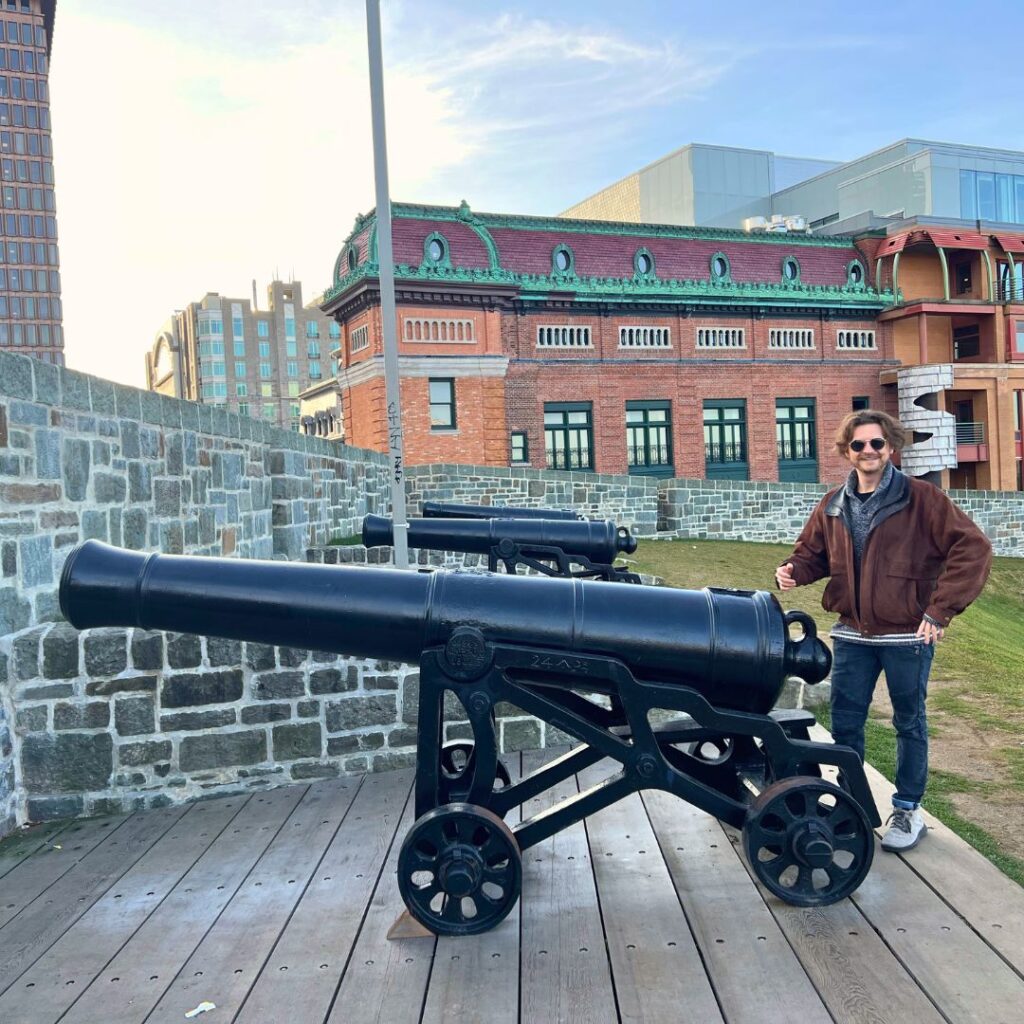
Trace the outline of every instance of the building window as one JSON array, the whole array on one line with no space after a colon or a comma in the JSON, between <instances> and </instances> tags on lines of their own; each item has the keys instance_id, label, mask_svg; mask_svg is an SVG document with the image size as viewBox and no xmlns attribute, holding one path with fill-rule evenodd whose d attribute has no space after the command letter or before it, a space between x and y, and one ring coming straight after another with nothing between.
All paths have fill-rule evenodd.
<instances>
[{"instance_id":1,"label":"building window","mask_svg":"<svg viewBox=\"0 0 1024 1024\"><path fill-rule=\"evenodd\" d=\"M546 465L552 469L593 469L593 445L592 404L587 403L545 403L544 410Z\"/></svg>"},{"instance_id":2,"label":"building window","mask_svg":"<svg viewBox=\"0 0 1024 1024\"><path fill-rule=\"evenodd\" d=\"M785 283L792 284L799 283L800 277L800 269L798 261L793 257L788 257L783 260L782 267L782 278Z\"/></svg>"},{"instance_id":3,"label":"building window","mask_svg":"<svg viewBox=\"0 0 1024 1024\"><path fill-rule=\"evenodd\" d=\"M817 482L817 468L815 418L815 404L813 399L786 399L776 400L776 433L779 480L785 482Z\"/></svg>"},{"instance_id":4,"label":"building window","mask_svg":"<svg viewBox=\"0 0 1024 1024\"><path fill-rule=\"evenodd\" d=\"M238 382L235 387L236 397L246 397L248 393L247 388L247 384L243 382Z\"/></svg>"},{"instance_id":5,"label":"building window","mask_svg":"<svg viewBox=\"0 0 1024 1024\"><path fill-rule=\"evenodd\" d=\"M708 328L698 328L696 336L696 347L700 349L719 348L745 348L745 330L741 328L710 327Z\"/></svg>"},{"instance_id":6,"label":"building window","mask_svg":"<svg viewBox=\"0 0 1024 1024\"><path fill-rule=\"evenodd\" d=\"M233 344L233 352L236 357L244 357L246 354L245 345L244 341L236 340Z\"/></svg>"},{"instance_id":7,"label":"building window","mask_svg":"<svg viewBox=\"0 0 1024 1024\"><path fill-rule=\"evenodd\" d=\"M269 337L269 325L268 321L260 320L257 323L257 333L259 338L265 338Z\"/></svg>"},{"instance_id":8,"label":"building window","mask_svg":"<svg viewBox=\"0 0 1024 1024\"><path fill-rule=\"evenodd\" d=\"M870 408L870 398L867 396L855 396L852 398L851 409L853 411L858 411L865 410Z\"/></svg>"},{"instance_id":9,"label":"building window","mask_svg":"<svg viewBox=\"0 0 1024 1024\"><path fill-rule=\"evenodd\" d=\"M876 335L874 330L851 331L847 330L838 330L837 335L837 348L841 350L876 350Z\"/></svg>"},{"instance_id":10,"label":"building window","mask_svg":"<svg viewBox=\"0 0 1024 1024\"><path fill-rule=\"evenodd\" d=\"M448 243L444 236L435 232L427 236L424 243L424 262L439 266L450 266Z\"/></svg>"},{"instance_id":11,"label":"building window","mask_svg":"<svg viewBox=\"0 0 1024 1024\"><path fill-rule=\"evenodd\" d=\"M769 330L769 349L809 350L815 347L813 329L773 329Z\"/></svg>"},{"instance_id":12,"label":"building window","mask_svg":"<svg viewBox=\"0 0 1024 1024\"><path fill-rule=\"evenodd\" d=\"M307 342L307 358L319 358L321 354L319 343L316 340Z\"/></svg>"},{"instance_id":13,"label":"building window","mask_svg":"<svg viewBox=\"0 0 1024 1024\"><path fill-rule=\"evenodd\" d=\"M670 327L651 327L636 325L619 327L619 348L671 348Z\"/></svg>"},{"instance_id":14,"label":"building window","mask_svg":"<svg viewBox=\"0 0 1024 1024\"><path fill-rule=\"evenodd\" d=\"M847 268L848 286L854 288L859 288L864 284L865 274L863 265L858 260L854 260L849 263Z\"/></svg>"},{"instance_id":15,"label":"building window","mask_svg":"<svg viewBox=\"0 0 1024 1024\"><path fill-rule=\"evenodd\" d=\"M272 420L276 419L277 411L277 407L276 403L264 403L263 408L263 415L265 420Z\"/></svg>"},{"instance_id":16,"label":"building window","mask_svg":"<svg viewBox=\"0 0 1024 1024\"><path fill-rule=\"evenodd\" d=\"M538 325L537 330L537 347L591 347L591 330L589 326L549 325Z\"/></svg>"},{"instance_id":17,"label":"building window","mask_svg":"<svg viewBox=\"0 0 1024 1024\"><path fill-rule=\"evenodd\" d=\"M747 448L746 405L745 400L705 400L703 407L703 421L706 476L710 479L749 479L749 468Z\"/></svg>"},{"instance_id":18,"label":"building window","mask_svg":"<svg viewBox=\"0 0 1024 1024\"><path fill-rule=\"evenodd\" d=\"M350 336L350 350L352 354L368 347L368 325L363 325L351 331Z\"/></svg>"},{"instance_id":19,"label":"building window","mask_svg":"<svg viewBox=\"0 0 1024 1024\"><path fill-rule=\"evenodd\" d=\"M306 326L306 335L307 339L316 339L320 337L319 326L315 321L307 321Z\"/></svg>"},{"instance_id":20,"label":"building window","mask_svg":"<svg viewBox=\"0 0 1024 1024\"><path fill-rule=\"evenodd\" d=\"M234 362L234 375L237 377L246 377L246 366L245 362L239 361Z\"/></svg>"},{"instance_id":21,"label":"building window","mask_svg":"<svg viewBox=\"0 0 1024 1024\"><path fill-rule=\"evenodd\" d=\"M626 406L627 461L629 473L671 476L673 469L671 431L671 407L668 401L627 401Z\"/></svg>"},{"instance_id":22,"label":"building window","mask_svg":"<svg viewBox=\"0 0 1024 1024\"><path fill-rule=\"evenodd\" d=\"M308 373L309 379L314 380L321 379L322 375L321 364L319 361L310 361L308 364Z\"/></svg>"},{"instance_id":23,"label":"building window","mask_svg":"<svg viewBox=\"0 0 1024 1024\"><path fill-rule=\"evenodd\" d=\"M293 378L298 377L298 366L297 361L290 360L286 362L286 375Z\"/></svg>"},{"instance_id":24,"label":"building window","mask_svg":"<svg viewBox=\"0 0 1024 1024\"><path fill-rule=\"evenodd\" d=\"M298 397L300 388L298 380L288 381L288 393L289 397Z\"/></svg>"},{"instance_id":25,"label":"building window","mask_svg":"<svg viewBox=\"0 0 1024 1024\"><path fill-rule=\"evenodd\" d=\"M260 357L266 359L270 357L270 342L258 342L258 352Z\"/></svg>"},{"instance_id":26,"label":"building window","mask_svg":"<svg viewBox=\"0 0 1024 1024\"><path fill-rule=\"evenodd\" d=\"M259 376L264 379L269 378L273 375L270 362L259 362Z\"/></svg>"},{"instance_id":27,"label":"building window","mask_svg":"<svg viewBox=\"0 0 1024 1024\"><path fill-rule=\"evenodd\" d=\"M980 356L980 332L977 324L953 329L953 351L954 359L968 359Z\"/></svg>"},{"instance_id":28,"label":"building window","mask_svg":"<svg viewBox=\"0 0 1024 1024\"><path fill-rule=\"evenodd\" d=\"M260 385L260 393L262 397L272 397L272 385L268 383L264 383Z\"/></svg>"},{"instance_id":29,"label":"building window","mask_svg":"<svg viewBox=\"0 0 1024 1024\"><path fill-rule=\"evenodd\" d=\"M355 247L349 247L347 255L348 270L353 271L356 267L358 263L358 254Z\"/></svg>"},{"instance_id":30,"label":"building window","mask_svg":"<svg viewBox=\"0 0 1024 1024\"><path fill-rule=\"evenodd\" d=\"M232 304L232 334L234 339L241 339L244 333L242 309L240 304Z\"/></svg>"},{"instance_id":31,"label":"building window","mask_svg":"<svg viewBox=\"0 0 1024 1024\"><path fill-rule=\"evenodd\" d=\"M329 337L332 339L341 339L341 325L333 320L329 326Z\"/></svg>"},{"instance_id":32,"label":"building window","mask_svg":"<svg viewBox=\"0 0 1024 1024\"><path fill-rule=\"evenodd\" d=\"M719 252L712 256L709 265L712 279L719 283L730 283L730 263L727 256L723 253Z\"/></svg>"},{"instance_id":33,"label":"building window","mask_svg":"<svg viewBox=\"0 0 1024 1024\"><path fill-rule=\"evenodd\" d=\"M638 249L634 257L634 270L637 277L644 278L653 276L655 266L653 257L649 251L645 248Z\"/></svg>"},{"instance_id":34,"label":"building window","mask_svg":"<svg viewBox=\"0 0 1024 1024\"><path fill-rule=\"evenodd\" d=\"M552 275L571 275L574 271L574 256L572 251L567 245L560 245L553 250L552 257Z\"/></svg>"},{"instance_id":35,"label":"building window","mask_svg":"<svg viewBox=\"0 0 1024 1024\"><path fill-rule=\"evenodd\" d=\"M955 291L957 295L969 294L972 290L972 265L968 260L955 265L954 270Z\"/></svg>"},{"instance_id":36,"label":"building window","mask_svg":"<svg viewBox=\"0 0 1024 1024\"><path fill-rule=\"evenodd\" d=\"M295 340L296 336L296 325L294 311L294 304L288 303L284 303L284 318L285 336L286 340Z\"/></svg>"},{"instance_id":37,"label":"building window","mask_svg":"<svg viewBox=\"0 0 1024 1024\"><path fill-rule=\"evenodd\" d=\"M408 342L474 342L473 321L469 319L463 320L432 318L403 318L403 339Z\"/></svg>"},{"instance_id":38,"label":"building window","mask_svg":"<svg viewBox=\"0 0 1024 1024\"><path fill-rule=\"evenodd\" d=\"M430 421L432 430L444 430L455 429L457 424L456 417L455 381L449 378L441 379L430 378L428 381Z\"/></svg>"},{"instance_id":39,"label":"building window","mask_svg":"<svg viewBox=\"0 0 1024 1024\"><path fill-rule=\"evenodd\" d=\"M526 432L522 431L512 431L510 437L510 460L512 464L524 464L529 462L528 445L528 436Z\"/></svg>"},{"instance_id":40,"label":"building window","mask_svg":"<svg viewBox=\"0 0 1024 1024\"><path fill-rule=\"evenodd\" d=\"M1011 354L1012 360L1024 360L1024 321L1018 320L1015 321L1014 342L1014 347Z\"/></svg>"},{"instance_id":41,"label":"building window","mask_svg":"<svg viewBox=\"0 0 1024 1024\"><path fill-rule=\"evenodd\" d=\"M238 405L238 413L240 416L244 416L248 417L250 414L250 407L248 402L240 402Z\"/></svg>"}]
</instances>

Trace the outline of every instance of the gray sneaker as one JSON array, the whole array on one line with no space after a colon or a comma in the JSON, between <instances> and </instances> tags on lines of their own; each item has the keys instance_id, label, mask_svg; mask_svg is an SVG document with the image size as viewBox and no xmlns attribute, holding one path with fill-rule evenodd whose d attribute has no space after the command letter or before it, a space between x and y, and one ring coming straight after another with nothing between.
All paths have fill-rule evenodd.
<instances>
[{"instance_id":1,"label":"gray sneaker","mask_svg":"<svg viewBox=\"0 0 1024 1024\"><path fill-rule=\"evenodd\" d=\"M921 810L917 808L913 810L895 807L887 822L890 826L883 837L881 843L882 849L891 852L904 852L913 848L920 842L927 830Z\"/></svg>"}]
</instances>

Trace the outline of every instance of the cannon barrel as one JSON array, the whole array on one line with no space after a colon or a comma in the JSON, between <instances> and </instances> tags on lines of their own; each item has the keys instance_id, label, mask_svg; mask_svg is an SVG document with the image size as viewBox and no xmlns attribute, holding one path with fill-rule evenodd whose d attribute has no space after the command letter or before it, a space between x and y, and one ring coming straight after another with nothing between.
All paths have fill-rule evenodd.
<instances>
[{"instance_id":1,"label":"cannon barrel","mask_svg":"<svg viewBox=\"0 0 1024 1024\"><path fill-rule=\"evenodd\" d=\"M424 649L444 645L458 627L476 627L489 641L615 657L640 678L693 687L718 707L765 713L774 705L787 675L815 684L828 674L832 657L815 634L813 620L801 613L785 613L770 593L716 590L689 591L658 587L612 587L589 581L492 574L429 572L149 554L123 550L92 540L77 547L66 561L59 587L62 614L76 627L137 626L416 663ZM586 689L587 678L566 676L566 685ZM798 619L803 633L794 639L789 626Z\"/></svg>"},{"instance_id":2,"label":"cannon barrel","mask_svg":"<svg viewBox=\"0 0 1024 1024\"><path fill-rule=\"evenodd\" d=\"M579 521L528 519L468 519L409 519L408 542L410 547L486 554L506 541L524 547L555 547L570 555L582 556L596 562L610 564L621 553L634 553L638 544L626 527L617 527L613 521ZM363 519L362 542L368 546L393 545L393 521L389 518L370 514Z\"/></svg>"},{"instance_id":3,"label":"cannon barrel","mask_svg":"<svg viewBox=\"0 0 1024 1024\"><path fill-rule=\"evenodd\" d=\"M522 508L503 506L488 506L426 501L422 506L423 518L464 519L535 519L558 520L582 520L584 517L572 509L536 508Z\"/></svg>"}]
</instances>

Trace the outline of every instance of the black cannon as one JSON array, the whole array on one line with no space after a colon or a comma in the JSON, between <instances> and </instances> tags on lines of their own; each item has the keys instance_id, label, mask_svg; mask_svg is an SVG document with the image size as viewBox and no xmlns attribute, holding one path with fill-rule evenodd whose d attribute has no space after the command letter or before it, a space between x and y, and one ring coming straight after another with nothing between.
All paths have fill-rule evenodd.
<instances>
[{"instance_id":1,"label":"black cannon","mask_svg":"<svg viewBox=\"0 0 1024 1024\"><path fill-rule=\"evenodd\" d=\"M506 506L491 506L460 504L431 501L424 501L422 507L423 518L466 519L535 519L558 520L583 520L583 516L571 509L537 508L522 508Z\"/></svg>"},{"instance_id":2,"label":"black cannon","mask_svg":"<svg viewBox=\"0 0 1024 1024\"><path fill-rule=\"evenodd\" d=\"M487 554L489 571L496 572L500 562L507 573L514 574L521 567L531 568L543 575L610 580L620 582L640 583L640 576L613 563L620 553L632 554L638 545L627 527L617 527L613 521L546 520L542 519L425 518L408 520L408 543L413 548ZM369 514L363 520L362 539L366 546L393 545L393 523L390 518Z\"/></svg>"},{"instance_id":3,"label":"black cannon","mask_svg":"<svg viewBox=\"0 0 1024 1024\"><path fill-rule=\"evenodd\" d=\"M815 683L826 677L832 660L807 614L784 610L767 592L603 586L589 581L437 571L425 572L141 554L89 541L71 552L59 585L61 610L76 628L129 624L420 664L415 823L404 840L398 863L399 888L412 915L439 935L485 932L505 917L521 893L521 852L629 794L648 787L670 791L742 831L744 849L753 874L773 893L796 905L817 906L840 900L858 887L872 863L877 815L860 759L850 748L793 737L771 711L787 676ZM518 781L501 786L494 708L507 701L579 740L579 745ZM604 758L618 763L615 775L510 829L502 819L509 811ZM443 711L447 690L461 703L472 726L472 744L443 745ZM838 766L843 787L822 780L820 765ZM655 725L665 710L681 717Z\"/></svg>"}]
</instances>

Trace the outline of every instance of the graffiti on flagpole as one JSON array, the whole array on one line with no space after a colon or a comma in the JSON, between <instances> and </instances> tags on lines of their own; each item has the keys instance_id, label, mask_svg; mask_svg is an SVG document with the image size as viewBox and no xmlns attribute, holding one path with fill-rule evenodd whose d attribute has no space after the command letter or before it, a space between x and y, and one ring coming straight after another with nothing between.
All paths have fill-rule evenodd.
<instances>
[{"instance_id":1,"label":"graffiti on flagpole","mask_svg":"<svg viewBox=\"0 0 1024 1024\"><path fill-rule=\"evenodd\" d=\"M391 402L388 407L389 445L394 483L402 484L404 474L401 427L397 403Z\"/></svg>"}]
</instances>

